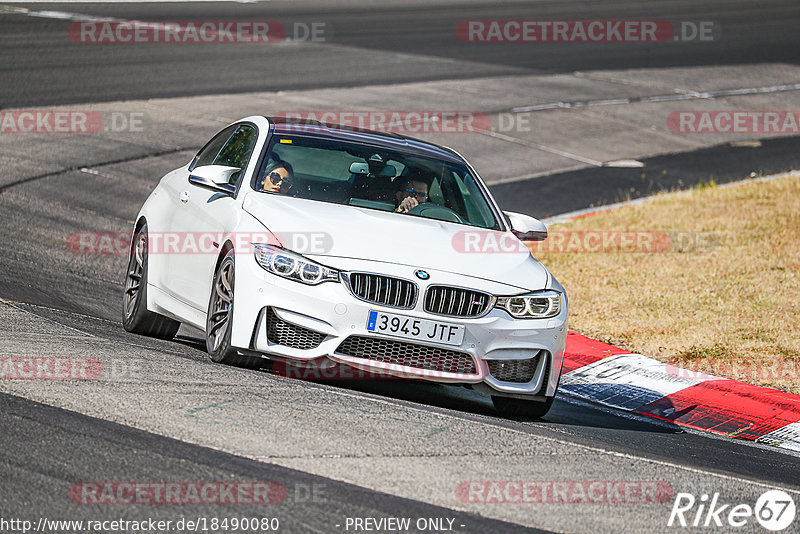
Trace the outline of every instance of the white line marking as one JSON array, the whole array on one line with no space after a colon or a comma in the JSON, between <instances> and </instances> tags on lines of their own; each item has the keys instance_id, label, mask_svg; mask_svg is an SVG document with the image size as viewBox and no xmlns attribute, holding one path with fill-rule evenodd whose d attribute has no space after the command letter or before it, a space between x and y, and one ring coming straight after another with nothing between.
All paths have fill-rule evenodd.
<instances>
[{"instance_id":1,"label":"white line marking","mask_svg":"<svg viewBox=\"0 0 800 534\"><path fill-rule=\"evenodd\" d=\"M614 99L598 100L592 101L593 105L610 105L625 104L630 103L630 98L624 98L622 99Z\"/></svg>"},{"instance_id":2,"label":"white line marking","mask_svg":"<svg viewBox=\"0 0 800 534\"><path fill-rule=\"evenodd\" d=\"M556 174L584 169L586 168L585 165L572 165L570 166L518 176L508 177L490 181L486 181L487 185L491 187L491 186L508 183L550 176Z\"/></svg>"},{"instance_id":3,"label":"white line marking","mask_svg":"<svg viewBox=\"0 0 800 534\"><path fill-rule=\"evenodd\" d=\"M620 99L604 99L568 102L557 102L515 107L511 109L511 113L523 113L562 108L572 108L639 103L645 103L679 101L707 99L712 99L729 96L735 96L784 92L800 90L800 83L769 86L752 87L717 90L713 91L670 94L626 98Z\"/></svg>"},{"instance_id":4,"label":"white line marking","mask_svg":"<svg viewBox=\"0 0 800 534\"><path fill-rule=\"evenodd\" d=\"M633 159L621 159L605 162L604 165L605 167L616 168L644 168L644 163L640 161Z\"/></svg>"},{"instance_id":5,"label":"white line marking","mask_svg":"<svg viewBox=\"0 0 800 534\"><path fill-rule=\"evenodd\" d=\"M4 5L0 7L0 13L25 15L31 17L52 19L74 21L84 21L88 22L103 21L110 21L119 22L124 20L111 17L100 17L60 11L48 10L39 11L13 6L6 6Z\"/></svg>"},{"instance_id":6,"label":"white line marking","mask_svg":"<svg viewBox=\"0 0 800 534\"><path fill-rule=\"evenodd\" d=\"M679 101L701 99L708 99L710 96L703 94L675 94L673 95L660 95L645 97L643 97L637 101L643 103L656 102L662 102Z\"/></svg>"},{"instance_id":7,"label":"white line marking","mask_svg":"<svg viewBox=\"0 0 800 534\"><path fill-rule=\"evenodd\" d=\"M598 161L548 146L533 142L529 142L496 132L490 131L480 132L482 134L526 147L533 148L561 156L570 159L598 167L603 167L603 162Z\"/></svg>"},{"instance_id":8,"label":"white line marking","mask_svg":"<svg viewBox=\"0 0 800 534\"><path fill-rule=\"evenodd\" d=\"M671 468L723 479L735 481L771 489L778 488L777 484L764 483L735 476L706 471L662 460L658 460L635 455L582 444L547 436L536 434L536 438L597 453L646 462ZM463 417L449 413L435 412L408 404L413 401L403 401L387 398L376 398L373 394L360 392L359 394L348 393L323 384L306 384L307 386L320 388L336 395L370 401L391 406L399 406L424 413L430 415L435 414L465 421ZM496 424L487 416L478 415L474 417L487 420L465 419L468 421L492 427L501 429L531 437L529 432ZM530 423L529 426L551 429L546 423ZM263 461L265 456L246 455L250 458ZM800 495L800 490L781 488L788 492ZM736 441L745 446L752 446L752 442ZM702 433L706 436L715 436L709 433ZM279 380L276 376L275 380Z\"/></svg>"},{"instance_id":9,"label":"white line marking","mask_svg":"<svg viewBox=\"0 0 800 534\"><path fill-rule=\"evenodd\" d=\"M26 303L16 303L13 301L1 298L0 299L0 303L4 304L10 307L29 315L36 317L43 320L63 327L81 334L88 337L92 338L96 338L98 337L91 334L69 326L63 324L51 319L36 314L24 309L17 305L18 304L24 305Z\"/></svg>"}]
</instances>

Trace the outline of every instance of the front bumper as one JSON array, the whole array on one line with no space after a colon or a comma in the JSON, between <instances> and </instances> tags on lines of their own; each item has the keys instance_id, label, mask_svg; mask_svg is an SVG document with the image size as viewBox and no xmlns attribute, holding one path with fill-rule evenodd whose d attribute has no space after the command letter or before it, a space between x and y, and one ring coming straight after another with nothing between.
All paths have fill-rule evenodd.
<instances>
[{"instance_id":1,"label":"front bumper","mask_svg":"<svg viewBox=\"0 0 800 534\"><path fill-rule=\"evenodd\" d=\"M567 301L564 295L560 314L553 319L515 320L502 309L493 309L480 318L458 318L438 316L424 311L421 297L412 309L398 309L362 301L354 296L343 283L328 282L312 287L265 272L251 257L237 257L232 346L292 360L309 362L326 359L377 374L421 379L444 383L481 385L480 389L513 395L551 396L555 394L562 365L567 329ZM366 330L370 310L383 311L404 316L465 325L465 335L459 347L377 334ZM477 289L500 295L519 294L523 292L518 288L449 273L429 271L436 283ZM358 262L358 270L377 272L390 276L409 278L409 266ZM520 361L533 373L527 381L509 381L509 365L514 366ZM382 347L380 356L364 357L364 351L346 349L355 345ZM416 356L412 358L391 358L386 354L403 352L403 345L410 345ZM429 282L416 280L421 296ZM457 362L450 365L422 365L422 362ZM283 334L276 337L276 323ZM475 365L467 366L464 359L469 359Z\"/></svg>"}]
</instances>

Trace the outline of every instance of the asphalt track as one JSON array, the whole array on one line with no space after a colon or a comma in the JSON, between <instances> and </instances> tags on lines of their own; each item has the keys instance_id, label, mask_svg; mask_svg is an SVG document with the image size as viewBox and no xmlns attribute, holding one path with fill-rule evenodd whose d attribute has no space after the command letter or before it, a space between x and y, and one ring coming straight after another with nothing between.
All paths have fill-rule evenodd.
<instances>
[{"instance_id":1,"label":"asphalt track","mask_svg":"<svg viewBox=\"0 0 800 534\"><path fill-rule=\"evenodd\" d=\"M180 166L194 151L188 150L101 167L102 176L74 170L5 183L0 190L0 315L2 356L79 355L101 358L106 368L123 371L98 381L59 382L7 381L0 397L0 514L4 517L88 519L254 515L280 517L283 532L343 532L346 517L450 517L462 532L511 532L525 528L575 532L666 532L671 502L646 505L469 505L454 498L457 484L466 480L657 480L669 483L675 491L720 492L728 502L751 502L768 487L800 490L800 462L796 456L757 446L682 430L560 397L544 422L510 421L495 417L486 399L464 390L421 383L356 381L318 384L279 379L267 370L248 371L213 365L203 351L199 332L184 328L173 343L127 335L119 324L120 280L126 258L117 255L76 257L63 247L66 234L86 228L125 229L162 170ZM512 3L387 3L367 9L356 3L275 2L263 4L36 4L27 7L133 19L195 20L221 18L329 21L334 29L334 42L276 50L231 53L223 47L134 47L124 50L66 44L52 37L67 24L53 19L0 14L4 54L0 58L2 107L278 89L318 88L536 72L770 62L798 62L798 6L788 3L711 2L698 6L688 3ZM725 147L647 159L647 172L659 179L642 182L641 170L598 168L493 187L503 205L544 216L709 179L732 180L750 172L773 172L798 167L796 137L766 141L758 148ZM724 21L726 40L703 48L606 45L597 50L559 45L543 51L504 46L465 50L446 36L464 18L626 18ZM87 481L276 481L286 486L289 497L282 504L254 511L246 506L78 506L67 497L72 483ZM313 502L298 496L317 483L325 496ZM542 186L554 202L540 203L530 184ZM242 77L245 67L258 74Z\"/></svg>"},{"instance_id":2,"label":"asphalt track","mask_svg":"<svg viewBox=\"0 0 800 534\"><path fill-rule=\"evenodd\" d=\"M272 47L244 44L174 46L155 43L144 46L119 46L66 42L61 38L69 21L1 14L0 108L204 94L355 86L441 79L461 79L503 74L543 73L704 65L741 65L761 63L797 63L800 59L800 35L796 30L800 6L790 1L713 0L702 2L666 1L634 2L629 0L596 2L574 1L495 2L485 1L336 2L304 1L296 2L98 4L29 4L29 8L147 21L276 20L290 28L294 23L325 23L327 41ZM598 43L588 47L578 43L553 43L534 47L512 43L461 43L454 35L458 21L473 19L606 20L627 19L679 21L710 21L722 28L720 38L712 42L632 43Z\"/></svg>"}]
</instances>

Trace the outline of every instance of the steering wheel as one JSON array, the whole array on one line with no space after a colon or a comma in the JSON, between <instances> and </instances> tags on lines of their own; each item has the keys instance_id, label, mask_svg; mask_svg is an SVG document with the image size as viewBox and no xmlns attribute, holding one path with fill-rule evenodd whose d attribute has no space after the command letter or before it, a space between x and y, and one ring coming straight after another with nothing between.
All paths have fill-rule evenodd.
<instances>
[{"instance_id":1,"label":"steering wheel","mask_svg":"<svg viewBox=\"0 0 800 534\"><path fill-rule=\"evenodd\" d=\"M464 221L460 215L451 209L434 203L420 203L406 213L432 219L453 222L464 223Z\"/></svg>"}]
</instances>

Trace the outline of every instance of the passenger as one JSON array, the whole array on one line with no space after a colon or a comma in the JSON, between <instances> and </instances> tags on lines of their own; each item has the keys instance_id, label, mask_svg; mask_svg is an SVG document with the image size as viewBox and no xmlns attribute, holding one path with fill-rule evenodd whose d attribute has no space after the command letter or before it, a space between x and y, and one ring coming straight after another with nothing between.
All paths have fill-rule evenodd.
<instances>
[{"instance_id":1,"label":"passenger","mask_svg":"<svg viewBox=\"0 0 800 534\"><path fill-rule=\"evenodd\" d=\"M288 194L294 184L294 172L291 164L282 160L276 160L269 164L265 170L260 185L262 191L271 192L282 194Z\"/></svg>"}]
</instances>

